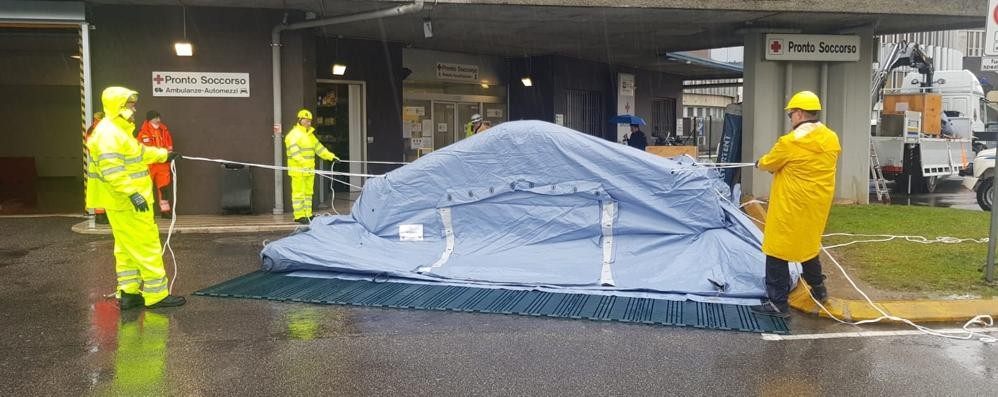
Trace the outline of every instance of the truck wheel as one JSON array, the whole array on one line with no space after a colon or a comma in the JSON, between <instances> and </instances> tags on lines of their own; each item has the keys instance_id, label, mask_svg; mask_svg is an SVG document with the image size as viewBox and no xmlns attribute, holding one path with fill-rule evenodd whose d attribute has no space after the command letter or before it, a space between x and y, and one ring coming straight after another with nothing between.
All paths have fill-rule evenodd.
<instances>
[{"instance_id":1,"label":"truck wheel","mask_svg":"<svg viewBox=\"0 0 998 397\"><path fill-rule=\"evenodd\" d=\"M994 176L981 181L976 192L977 202L982 209L986 211L991 211L992 209L994 194Z\"/></svg>"},{"instance_id":2,"label":"truck wheel","mask_svg":"<svg viewBox=\"0 0 998 397\"><path fill-rule=\"evenodd\" d=\"M938 176L931 176L929 177L924 177L920 179L922 179L921 188L922 193L933 193L936 189L938 180Z\"/></svg>"}]
</instances>

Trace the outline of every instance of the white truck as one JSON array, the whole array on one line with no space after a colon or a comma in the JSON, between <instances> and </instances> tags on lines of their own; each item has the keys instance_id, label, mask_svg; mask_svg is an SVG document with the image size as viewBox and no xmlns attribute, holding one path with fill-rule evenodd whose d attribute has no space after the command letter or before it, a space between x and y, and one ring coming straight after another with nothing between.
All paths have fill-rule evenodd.
<instances>
[{"instance_id":1,"label":"white truck","mask_svg":"<svg viewBox=\"0 0 998 397\"><path fill-rule=\"evenodd\" d=\"M996 148L982 150L978 153L973 164L974 175L977 179L973 189L975 191L978 204L983 210L988 211L992 210L994 194L994 172L996 153Z\"/></svg>"},{"instance_id":2,"label":"white truck","mask_svg":"<svg viewBox=\"0 0 998 397\"><path fill-rule=\"evenodd\" d=\"M917 129L918 122L914 131L908 117L899 123L894 122L895 128L886 128L884 122L891 116L878 112L879 121L871 139L885 178L895 181L895 191L911 193L930 193L934 191L938 180L951 175L957 175L969 168L974 156L972 141L974 131L983 131L985 126L984 93L980 83L973 73L965 70L951 71L934 71L930 59L913 43L899 43L894 49L875 76L872 96L874 105L878 103L883 94L909 94L930 93L939 94L942 98L942 109L948 116L948 127L939 135L928 135ZM889 92L882 92L888 72L899 66L911 66L920 70L905 76L902 88Z\"/></svg>"}]
</instances>

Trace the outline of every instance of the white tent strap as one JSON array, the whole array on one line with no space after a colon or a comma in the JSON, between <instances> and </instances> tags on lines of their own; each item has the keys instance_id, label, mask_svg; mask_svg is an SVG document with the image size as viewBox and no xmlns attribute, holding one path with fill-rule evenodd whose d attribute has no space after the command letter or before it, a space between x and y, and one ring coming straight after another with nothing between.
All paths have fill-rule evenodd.
<instances>
[{"instance_id":1,"label":"white tent strap","mask_svg":"<svg viewBox=\"0 0 998 397\"><path fill-rule=\"evenodd\" d=\"M611 266L613 255L613 241L614 243L613 231L614 221L616 213L616 201L606 201L602 203L602 217L601 221L602 231L602 248L603 252L602 259L602 267L601 271L600 284L604 286L614 286L615 283L613 279Z\"/></svg>"},{"instance_id":2,"label":"white tent strap","mask_svg":"<svg viewBox=\"0 0 998 397\"><path fill-rule=\"evenodd\" d=\"M419 268L416 272L423 273L428 273L444 265L449 259L454 250L455 244L455 238L453 230L453 225L451 211L451 207L444 207L438 209L444 228L446 246L440 258L432 265Z\"/></svg>"}]
</instances>

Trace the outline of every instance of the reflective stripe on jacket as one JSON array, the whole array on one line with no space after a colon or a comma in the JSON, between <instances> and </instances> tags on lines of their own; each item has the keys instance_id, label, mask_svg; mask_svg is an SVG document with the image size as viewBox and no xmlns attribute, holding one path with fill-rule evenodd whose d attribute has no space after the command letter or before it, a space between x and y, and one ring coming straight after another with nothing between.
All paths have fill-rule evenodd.
<instances>
[{"instance_id":1,"label":"reflective stripe on jacket","mask_svg":"<svg viewBox=\"0 0 998 397\"><path fill-rule=\"evenodd\" d=\"M102 98L106 116L96 127L86 143L89 153L88 164L86 202L87 208L104 208L110 210L133 210L129 197L136 192L142 194L148 202L152 202L152 183L149 175L148 164L165 162L169 151L158 148L148 148L140 144L130 133L134 128L134 124L121 115L128 97L136 93L123 88L106 90Z\"/></svg>"},{"instance_id":2,"label":"reflective stripe on jacket","mask_svg":"<svg viewBox=\"0 0 998 397\"><path fill-rule=\"evenodd\" d=\"M328 161L331 161L337 158L335 154L325 148L314 135L314 128L310 127L306 128L297 123L289 132L285 138L285 142L288 167L294 169L289 171L289 175L294 176L304 176L312 174L307 170L315 170L315 157L317 156Z\"/></svg>"}]
</instances>

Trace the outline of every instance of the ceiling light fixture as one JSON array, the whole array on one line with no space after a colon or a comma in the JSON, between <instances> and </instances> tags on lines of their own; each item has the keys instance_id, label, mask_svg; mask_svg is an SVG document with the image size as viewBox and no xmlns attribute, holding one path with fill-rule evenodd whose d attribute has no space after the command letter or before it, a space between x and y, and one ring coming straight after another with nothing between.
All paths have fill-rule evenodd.
<instances>
[{"instance_id":1,"label":"ceiling light fixture","mask_svg":"<svg viewBox=\"0 0 998 397\"><path fill-rule=\"evenodd\" d=\"M179 41L174 44L175 52L177 56L184 56L186 57L193 56L193 47L192 43L188 40L187 36L186 25L186 7L183 7L183 35L184 39L181 41Z\"/></svg>"}]
</instances>

